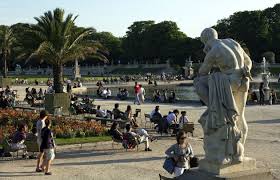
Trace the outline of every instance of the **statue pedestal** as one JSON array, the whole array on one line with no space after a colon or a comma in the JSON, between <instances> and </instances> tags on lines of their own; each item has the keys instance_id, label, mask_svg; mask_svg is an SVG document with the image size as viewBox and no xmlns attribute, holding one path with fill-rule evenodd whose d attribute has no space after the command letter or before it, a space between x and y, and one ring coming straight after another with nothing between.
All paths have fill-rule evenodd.
<instances>
[{"instance_id":1,"label":"statue pedestal","mask_svg":"<svg viewBox=\"0 0 280 180\"><path fill-rule=\"evenodd\" d=\"M182 180L190 180L188 179L195 180L272 180L274 179L270 171L266 169L257 169L249 171L243 171L232 173L221 175L216 175L202 171L197 168L192 168L191 170L183 174L183 175L175 179Z\"/></svg>"},{"instance_id":2,"label":"statue pedestal","mask_svg":"<svg viewBox=\"0 0 280 180\"><path fill-rule=\"evenodd\" d=\"M193 168L188 171L178 178L180 180L185 180L189 179L196 180L265 180L273 180L273 177L270 171L266 169L257 169L256 166L256 161L255 159L246 157L247 158L244 158L243 162L234 164L227 165L223 165L211 163L205 160L203 160L199 161L199 168Z\"/></svg>"},{"instance_id":3,"label":"statue pedestal","mask_svg":"<svg viewBox=\"0 0 280 180\"><path fill-rule=\"evenodd\" d=\"M217 164L209 162L205 160L204 159L199 162L199 170L205 171L210 173L220 175L225 174L238 172L243 171L255 170L256 168L256 160L252 158L246 157L245 156L243 162L234 164L224 165Z\"/></svg>"}]
</instances>

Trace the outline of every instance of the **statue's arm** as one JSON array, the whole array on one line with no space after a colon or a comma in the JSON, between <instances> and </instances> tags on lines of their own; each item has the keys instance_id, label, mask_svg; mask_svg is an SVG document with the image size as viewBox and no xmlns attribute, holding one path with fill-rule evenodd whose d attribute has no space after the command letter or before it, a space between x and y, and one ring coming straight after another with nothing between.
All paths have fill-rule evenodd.
<instances>
[{"instance_id":1,"label":"statue's arm","mask_svg":"<svg viewBox=\"0 0 280 180\"><path fill-rule=\"evenodd\" d=\"M250 71L252 67L252 62L250 58L243 49L244 63L245 65L248 70Z\"/></svg>"},{"instance_id":2,"label":"statue's arm","mask_svg":"<svg viewBox=\"0 0 280 180\"><path fill-rule=\"evenodd\" d=\"M205 56L204 61L199 70L199 75L208 75L210 72L212 68L214 63L215 63L214 56L215 58L214 54L214 50L210 50L206 55L206 58Z\"/></svg>"}]
</instances>

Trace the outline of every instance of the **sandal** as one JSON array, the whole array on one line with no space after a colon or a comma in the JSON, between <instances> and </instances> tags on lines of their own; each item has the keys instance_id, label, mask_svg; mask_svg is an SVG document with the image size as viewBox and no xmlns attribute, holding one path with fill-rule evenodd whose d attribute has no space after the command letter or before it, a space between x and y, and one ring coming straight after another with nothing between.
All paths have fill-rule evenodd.
<instances>
[{"instance_id":1,"label":"sandal","mask_svg":"<svg viewBox=\"0 0 280 180\"><path fill-rule=\"evenodd\" d=\"M50 172L46 172L45 175L52 175L52 173Z\"/></svg>"}]
</instances>

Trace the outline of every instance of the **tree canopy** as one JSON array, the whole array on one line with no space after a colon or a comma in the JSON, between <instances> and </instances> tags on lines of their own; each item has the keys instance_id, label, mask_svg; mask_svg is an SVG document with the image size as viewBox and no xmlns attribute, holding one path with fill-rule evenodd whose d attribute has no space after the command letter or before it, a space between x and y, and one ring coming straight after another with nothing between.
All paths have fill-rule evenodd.
<instances>
[{"instance_id":1,"label":"tree canopy","mask_svg":"<svg viewBox=\"0 0 280 180\"><path fill-rule=\"evenodd\" d=\"M220 20L217 25L213 26L218 31L221 38L227 38L229 37L235 39L240 42L243 46L248 48L252 59L257 62L261 62L263 53L270 51L276 53L279 57L280 49L279 43L280 41L280 4L276 4L273 8L268 8L262 11L249 11L237 12L232 15L228 18Z\"/></svg>"}]
</instances>

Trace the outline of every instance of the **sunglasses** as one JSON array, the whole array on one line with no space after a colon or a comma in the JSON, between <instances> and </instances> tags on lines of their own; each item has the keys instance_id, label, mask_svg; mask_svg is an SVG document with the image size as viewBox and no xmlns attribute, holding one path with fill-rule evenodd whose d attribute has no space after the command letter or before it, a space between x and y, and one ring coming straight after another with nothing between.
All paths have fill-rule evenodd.
<instances>
[{"instance_id":1,"label":"sunglasses","mask_svg":"<svg viewBox=\"0 0 280 180\"><path fill-rule=\"evenodd\" d=\"M180 140L184 140L188 137L181 137Z\"/></svg>"}]
</instances>

